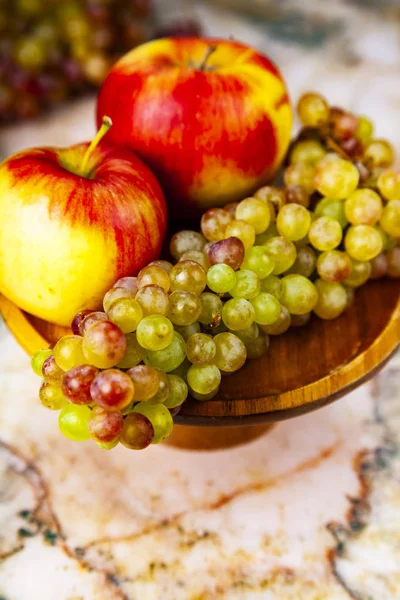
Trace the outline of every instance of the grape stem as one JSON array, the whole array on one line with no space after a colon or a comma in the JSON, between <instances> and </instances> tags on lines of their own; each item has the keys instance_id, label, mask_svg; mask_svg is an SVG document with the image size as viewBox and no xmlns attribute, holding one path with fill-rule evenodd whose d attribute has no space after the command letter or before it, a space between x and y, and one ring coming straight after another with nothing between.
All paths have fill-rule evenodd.
<instances>
[{"instance_id":1,"label":"grape stem","mask_svg":"<svg viewBox=\"0 0 400 600\"><path fill-rule=\"evenodd\" d=\"M86 151L81 164L81 173L86 174L88 163L93 152L96 148L104 136L112 126L112 122L111 118L107 116L103 116L101 126L96 135L93 139Z\"/></svg>"}]
</instances>

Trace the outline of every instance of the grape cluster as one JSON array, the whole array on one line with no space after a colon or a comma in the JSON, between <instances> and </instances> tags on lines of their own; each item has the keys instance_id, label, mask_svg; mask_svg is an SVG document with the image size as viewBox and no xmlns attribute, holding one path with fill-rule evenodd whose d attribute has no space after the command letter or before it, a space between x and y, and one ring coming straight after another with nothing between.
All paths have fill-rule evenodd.
<instances>
[{"instance_id":1,"label":"grape cluster","mask_svg":"<svg viewBox=\"0 0 400 600\"><path fill-rule=\"evenodd\" d=\"M73 335L62 337L52 350L41 350L32 359L33 370L45 379L39 394L42 404L51 409L60 410L59 423L62 433L74 440L93 438L102 448L112 448L119 442L130 449L139 449L164 440L172 431L173 418L189 394L198 401L209 400L217 394L222 376L237 371L249 359L256 359L268 351L270 336L282 335L291 327L305 326L313 313L323 319L335 319L353 303L355 289L370 279L386 275L400 278L400 172L392 167L393 151L387 141L372 139L372 124L366 119L329 106L319 94L305 94L298 104L299 116L305 126L290 148L287 165L283 172L284 187L265 186L257 190L252 197L205 212L201 219L201 232L184 230L173 235L169 248L173 262L156 260L141 270L137 276L120 279L104 297L103 311L85 311L77 315L72 324Z\"/></svg>"},{"instance_id":2,"label":"grape cluster","mask_svg":"<svg viewBox=\"0 0 400 600\"><path fill-rule=\"evenodd\" d=\"M0 3L0 122L15 118L29 118L35 116L42 108L59 102L69 95L100 84L114 61L125 52L144 41L147 36L147 22L151 12L150 0L65 0L13 0L5 3Z\"/></svg>"}]
</instances>

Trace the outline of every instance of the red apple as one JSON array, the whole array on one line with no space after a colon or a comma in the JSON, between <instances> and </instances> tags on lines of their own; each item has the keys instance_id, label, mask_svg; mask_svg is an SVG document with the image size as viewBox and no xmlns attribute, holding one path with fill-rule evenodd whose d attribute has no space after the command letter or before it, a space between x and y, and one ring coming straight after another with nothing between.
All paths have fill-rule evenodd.
<instances>
[{"instance_id":1,"label":"red apple","mask_svg":"<svg viewBox=\"0 0 400 600\"><path fill-rule=\"evenodd\" d=\"M131 150L102 142L88 151L88 143L83 143L67 148L39 148L22 151L0 164L0 211L2 218L0 233L0 291L22 309L58 325L69 325L75 314L84 309L95 309L101 306L103 296L118 278L135 274L150 261L158 257L166 230L166 208L163 193L154 175Z\"/></svg>"},{"instance_id":2,"label":"red apple","mask_svg":"<svg viewBox=\"0 0 400 600\"><path fill-rule=\"evenodd\" d=\"M254 49L236 41L194 38L167 38L154 41L138 47L118 61L105 80L98 99L98 119L109 113L115 125L107 135L110 140L130 146L147 162L157 176L176 215L183 215L242 199L267 182L284 157L290 140L292 112L286 88L280 73L271 61Z\"/></svg>"}]
</instances>

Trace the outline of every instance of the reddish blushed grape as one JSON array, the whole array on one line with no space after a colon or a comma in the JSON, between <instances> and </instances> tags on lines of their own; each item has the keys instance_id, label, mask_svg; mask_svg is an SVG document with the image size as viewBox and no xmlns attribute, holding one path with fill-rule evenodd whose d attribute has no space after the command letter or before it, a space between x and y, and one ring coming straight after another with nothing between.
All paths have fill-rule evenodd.
<instances>
[{"instance_id":1,"label":"reddish blushed grape","mask_svg":"<svg viewBox=\"0 0 400 600\"><path fill-rule=\"evenodd\" d=\"M74 318L71 325L71 328L74 335L82 335L81 328L83 321L89 314L93 313L93 311L89 310L85 310L80 312L74 317Z\"/></svg>"},{"instance_id":2,"label":"reddish blushed grape","mask_svg":"<svg viewBox=\"0 0 400 600\"><path fill-rule=\"evenodd\" d=\"M101 321L91 326L85 333L82 348L84 356L87 362L99 368L106 369L114 366L122 360L125 354L127 346L126 338L121 330L114 324L109 321Z\"/></svg>"},{"instance_id":3,"label":"reddish blushed grape","mask_svg":"<svg viewBox=\"0 0 400 600\"><path fill-rule=\"evenodd\" d=\"M134 385L132 379L125 373L116 369L109 369L98 374L92 382L90 389L91 396L93 401L106 410L120 410L130 404L134 396Z\"/></svg>"},{"instance_id":4,"label":"reddish blushed grape","mask_svg":"<svg viewBox=\"0 0 400 600\"><path fill-rule=\"evenodd\" d=\"M43 377L47 383L56 384L60 384L63 377L65 373L57 364L53 355L49 356L44 362L42 366L42 373Z\"/></svg>"},{"instance_id":5,"label":"reddish blushed grape","mask_svg":"<svg viewBox=\"0 0 400 600\"><path fill-rule=\"evenodd\" d=\"M155 396L159 389L160 381L158 373L158 370L150 366L144 365L139 365L126 372L131 378L134 383L135 394L134 395L135 401L146 401Z\"/></svg>"},{"instance_id":6,"label":"reddish blushed grape","mask_svg":"<svg viewBox=\"0 0 400 600\"><path fill-rule=\"evenodd\" d=\"M96 406L92 411L92 414L88 424L90 435L96 441L104 443L110 443L117 439L122 431L124 420L122 414L118 412L108 412Z\"/></svg>"},{"instance_id":7,"label":"reddish blushed grape","mask_svg":"<svg viewBox=\"0 0 400 600\"><path fill-rule=\"evenodd\" d=\"M129 291L132 297L135 297L136 293L138 289L137 277L125 277L120 279L114 284L113 288L121 288L125 289Z\"/></svg>"},{"instance_id":8,"label":"reddish blushed grape","mask_svg":"<svg viewBox=\"0 0 400 600\"><path fill-rule=\"evenodd\" d=\"M121 434L120 435L120 441L126 448L134 450L142 450L151 444L154 438L154 428L150 420L143 414L137 412L133 412L125 417Z\"/></svg>"},{"instance_id":9,"label":"reddish blushed grape","mask_svg":"<svg viewBox=\"0 0 400 600\"><path fill-rule=\"evenodd\" d=\"M90 312L82 321L80 325L80 335L84 335L89 328L93 325L99 322L104 321L109 321L106 313L98 311L94 312Z\"/></svg>"},{"instance_id":10,"label":"reddish blushed grape","mask_svg":"<svg viewBox=\"0 0 400 600\"><path fill-rule=\"evenodd\" d=\"M65 397L71 402L75 404L89 404L93 402L90 393L90 387L93 381L99 372L97 368L90 365L80 365L73 368L65 374L62 380L62 390Z\"/></svg>"},{"instance_id":11,"label":"reddish blushed grape","mask_svg":"<svg viewBox=\"0 0 400 600\"><path fill-rule=\"evenodd\" d=\"M243 242L238 238L234 237L230 237L215 243L209 248L208 255L209 261L211 266L222 263L226 264L235 270L239 269L245 257L245 248Z\"/></svg>"},{"instance_id":12,"label":"reddish blushed grape","mask_svg":"<svg viewBox=\"0 0 400 600\"><path fill-rule=\"evenodd\" d=\"M218 241L223 239L225 234L225 230L227 226L233 219L230 213L220 208L212 208L204 213L201 219L201 230L206 239L210 241Z\"/></svg>"}]
</instances>

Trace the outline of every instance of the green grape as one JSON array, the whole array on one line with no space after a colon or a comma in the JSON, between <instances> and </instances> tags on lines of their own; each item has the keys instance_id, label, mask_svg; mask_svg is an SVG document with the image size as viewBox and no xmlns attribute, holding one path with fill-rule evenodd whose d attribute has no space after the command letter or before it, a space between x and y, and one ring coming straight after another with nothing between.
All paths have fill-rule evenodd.
<instances>
[{"instance_id":1,"label":"green grape","mask_svg":"<svg viewBox=\"0 0 400 600\"><path fill-rule=\"evenodd\" d=\"M368 142L372 138L373 132L373 125L371 121L367 118L361 115L358 119L358 123L356 131L356 138L360 140L364 144Z\"/></svg>"},{"instance_id":2,"label":"green grape","mask_svg":"<svg viewBox=\"0 0 400 600\"><path fill-rule=\"evenodd\" d=\"M243 242L245 249L249 248L254 245L256 233L254 227L250 224L244 221L240 220L234 220L230 223L229 223L225 231L225 238L235 237L239 239Z\"/></svg>"},{"instance_id":3,"label":"green grape","mask_svg":"<svg viewBox=\"0 0 400 600\"><path fill-rule=\"evenodd\" d=\"M103 299L103 307L106 314L115 302L121 299L128 298L132 298L137 292L132 293L131 289L127 287L117 287L115 286L109 290L105 295ZM84 333L84 331L81 332Z\"/></svg>"},{"instance_id":4,"label":"green grape","mask_svg":"<svg viewBox=\"0 0 400 600\"><path fill-rule=\"evenodd\" d=\"M387 259L387 274L392 278L400 278L400 247L395 247L388 252L386 257Z\"/></svg>"},{"instance_id":5,"label":"green grape","mask_svg":"<svg viewBox=\"0 0 400 600\"><path fill-rule=\"evenodd\" d=\"M288 309L291 314L298 315L305 314L312 311L318 300L318 293L315 285L304 276L292 274L285 276L282 280L282 292L281 303Z\"/></svg>"},{"instance_id":6,"label":"green grape","mask_svg":"<svg viewBox=\"0 0 400 600\"><path fill-rule=\"evenodd\" d=\"M327 320L335 319L346 309L347 303L347 294L344 286L336 282L329 282L319 279L314 283L318 291L318 301L314 308L314 313L321 318Z\"/></svg>"},{"instance_id":7,"label":"green grape","mask_svg":"<svg viewBox=\"0 0 400 600\"><path fill-rule=\"evenodd\" d=\"M143 365L137 365L127 371L127 375L131 378L134 384L134 401L147 401L155 396L159 389L160 382L158 372L159 371L151 366Z\"/></svg>"},{"instance_id":8,"label":"green grape","mask_svg":"<svg viewBox=\"0 0 400 600\"><path fill-rule=\"evenodd\" d=\"M186 381L187 377L187 372L191 364L186 357L185 359L178 368L171 372L169 375L176 375Z\"/></svg>"},{"instance_id":9,"label":"green grape","mask_svg":"<svg viewBox=\"0 0 400 600\"><path fill-rule=\"evenodd\" d=\"M380 192L387 200L400 200L400 170L398 167L386 170L379 176L377 184Z\"/></svg>"},{"instance_id":10,"label":"green grape","mask_svg":"<svg viewBox=\"0 0 400 600\"><path fill-rule=\"evenodd\" d=\"M299 186L305 190L308 194L312 194L315 190L314 176L315 168L312 164L298 162L287 167L284 172L284 182L286 186Z\"/></svg>"},{"instance_id":11,"label":"green grape","mask_svg":"<svg viewBox=\"0 0 400 600\"><path fill-rule=\"evenodd\" d=\"M322 195L332 199L342 200L347 197L357 188L359 181L359 173L356 167L349 161L338 158L330 161L322 160L318 165L314 177L314 181L316 188Z\"/></svg>"},{"instance_id":12,"label":"green grape","mask_svg":"<svg viewBox=\"0 0 400 600\"><path fill-rule=\"evenodd\" d=\"M141 288L136 294L135 301L138 302L142 310L142 317L156 314L163 315L167 315L169 308L169 299L168 295L163 288L157 285L150 285Z\"/></svg>"},{"instance_id":13,"label":"green grape","mask_svg":"<svg viewBox=\"0 0 400 600\"><path fill-rule=\"evenodd\" d=\"M350 223L356 225L360 224L373 225L379 221L382 213L382 202L380 196L371 189L363 188L355 191L347 198L344 204L345 213L346 217Z\"/></svg>"},{"instance_id":14,"label":"green grape","mask_svg":"<svg viewBox=\"0 0 400 600\"><path fill-rule=\"evenodd\" d=\"M171 294L169 299L170 307L168 314L168 317L174 325L187 326L196 322L200 317L202 310L202 305L201 298L194 293L189 291L176 291Z\"/></svg>"},{"instance_id":15,"label":"green grape","mask_svg":"<svg viewBox=\"0 0 400 600\"><path fill-rule=\"evenodd\" d=\"M260 291L265 292L271 294L276 298L280 300L282 293L282 284L280 279L274 275L270 275L261 281L261 286Z\"/></svg>"},{"instance_id":16,"label":"green grape","mask_svg":"<svg viewBox=\"0 0 400 600\"><path fill-rule=\"evenodd\" d=\"M362 261L369 261L379 254L382 250L383 245L381 236L378 231L369 225L353 225L348 228L344 242L347 253L349 254L351 258Z\"/></svg>"},{"instance_id":17,"label":"green grape","mask_svg":"<svg viewBox=\"0 0 400 600\"><path fill-rule=\"evenodd\" d=\"M334 219L327 217L319 217L311 225L309 232L309 241L317 250L324 251L332 250L338 246L342 240L343 232L339 223Z\"/></svg>"},{"instance_id":18,"label":"green grape","mask_svg":"<svg viewBox=\"0 0 400 600\"><path fill-rule=\"evenodd\" d=\"M149 446L154 441L155 430L152 422L148 416L142 414L139 412L132 412L124 419L122 431L120 435L120 441L126 448L134 450L142 450ZM162 422L162 417L165 415L159 415L158 420ZM165 421L169 423L168 417L164 417ZM158 425L159 430L163 429L161 424ZM168 412L168 409L164 409Z\"/></svg>"},{"instance_id":19,"label":"green grape","mask_svg":"<svg viewBox=\"0 0 400 600\"><path fill-rule=\"evenodd\" d=\"M249 299L254 297L259 294L260 288L260 281L256 274L250 270L241 270L236 273L236 282L234 286L230 289L230 295L234 298L240 298Z\"/></svg>"},{"instance_id":20,"label":"green grape","mask_svg":"<svg viewBox=\"0 0 400 600\"><path fill-rule=\"evenodd\" d=\"M62 380L62 391L65 397L71 402L75 404L92 404L93 402L91 395L91 385L99 372L97 368L90 365L80 365L68 371L64 376Z\"/></svg>"},{"instance_id":21,"label":"green grape","mask_svg":"<svg viewBox=\"0 0 400 600\"><path fill-rule=\"evenodd\" d=\"M251 360L260 358L267 353L269 346L269 336L266 334L260 332L260 334L252 343L246 344L247 358L251 359Z\"/></svg>"},{"instance_id":22,"label":"green grape","mask_svg":"<svg viewBox=\"0 0 400 600\"><path fill-rule=\"evenodd\" d=\"M210 264L213 265L223 263L229 266L234 270L238 269L241 265L244 259L245 249L243 243L240 239L233 237L229 237L229 238L222 240L211 245L207 254Z\"/></svg>"},{"instance_id":23,"label":"green grape","mask_svg":"<svg viewBox=\"0 0 400 600\"><path fill-rule=\"evenodd\" d=\"M148 266L157 266L162 268L168 275L173 267L173 265L171 262L163 260L157 260L150 262Z\"/></svg>"},{"instance_id":24,"label":"green grape","mask_svg":"<svg viewBox=\"0 0 400 600\"><path fill-rule=\"evenodd\" d=\"M128 406L134 398L134 385L132 379L125 373L117 369L108 369L97 374L90 386L90 393L93 401L105 410L120 410Z\"/></svg>"},{"instance_id":25,"label":"green grape","mask_svg":"<svg viewBox=\"0 0 400 600\"><path fill-rule=\"evenodd\" d=\"M259 279L263 279L271 274L275 266L273 258L268 254L267 249L261 245L259 246L254 246L245 251L245 257L241 266L242 270L251 271L256 274ZM231 295L233 295L231 290Z\"/></svg>"},{"instance_id":26,"label":"green grape","mask_svg":"<svg viewBox=\"0 0 400 600\"><path fill-rule=\"evenodd\" d=\"M365 262L351 259L352 269L350 275L342 282L347 286L354 288L360 287L362 285L369 279L371 272L371 265L369 262Z\"/></svg>"},{"instance_id":27,"label":"green grape","mask_svg":"<svg viewBox=\"0 0 400 600\"><path fill-rule=\"evenodd\" d=\"M288 310L285 306L281 305L281 312L279 317L277 321L276 321L271 325L260 325L262 330L269 335L280 335L286 332L289 328L291 324L291 316Z\"/></svg>"},{"instance_id":28,"label":"green grape","mask_svg":"<svg viewBox=\"0 0 400 600\"><path fill-rule=\"evenodd\" d=\"M183 230L173 235L170 242L169 249L172 256L177 260L186 252L191 250L202 251L203 248L207 240L199 233L195 231Z\"/></svg>"},{"instance_id":29,"label":"green grape","mask_svg":"<svg viewBox=\"0 0 400 600\"><path fill-rule=\"evenodd\" d=\"M290 153L290 161L292 164L297 163L305 163L315 165L319 160L325 156L326 152L321 143L316 140L311 139L307 140L301 140L295 143Z\"/></svg>"},{"instance_id":30,"label":"green grape","mask_svg":"<svg viewBox=\"0 0 400 600\"><path fill-rule=\"evenodd\" d=\"M387 204L383 210L382 216L380 220L380 225L383 230L390 236L394 238L400 238L400 200L392 200Z\"/></svg>"},{"instance_id":31,"label":"green grape","mask_svg":"<svg viewBox=\"0 0 400 600\"><path fill-rule=\"evenodd\" d=\"M89 425L88 425L92 412L88 406L72 404L68 404L61 409L58 422L61 433L68 438L74 441L84 441L90 439Z\"/></svg>"},{"instance_id":32,"label":"green grape","mask_svg":"<svg viewBox=\"0 0 400 600\"><path fill-rule=\"evenodd\" d=\"M370 261L371 266L371 270L370 279L378 279L382 277L387 274L388 266L388 262L387 258L383 252Z\"/></svg>"},{"instance_id":33,"label":"green grape","mask_svg":"<svg viewBox=\"0 0 400 600\"><path fill-rule=\"evenodd\" d=\"M330 115L329 106L324 97L320 94L308 92L302 95L297 104L297 112L303 125L310 127L318 127L328 122Z\"/></svg>"},{"instance_id":34,"label":"green grape","mask_svg":"<svg viewBox=\"0 0 400 600\"><path fill-rule=\"evenodd\" d=\"M183 261L176 264L173 268L170 273L171 287L171 291L189 291L195 293L196 295L200 295L206 286L206 274L204 270L197 262L191 261Z\"/></svg>"},{"instance_id":35,"label":"green grape","mask_svg":"<svg viewBox=\"0 0 400 600\"><path fill-rule=\"evenodd\" d=\"M191 336L195 334L200 333L201 329L200 323L196 320L195 322L189 325L185 326L181 326L175 325L174 327L176 331L182 335L183 339L187 342L190 337Z\"/></svg>"},{"instance_id":36,"label":"green grape","mask_svg":"<svg viewBox=\"0 0 400 600\"><path fill-rule=\"evenodd\" d=\"M201 231L205 238L210 241L218 241L224 239L226 227L234 219L226 210L219 208L213 208L206 211L201 218Z\"/></svg>"},{"instance_id":37,"label":"green grape","mask_svg":"<svg viewBox=\"0 0 400 600\"><path fill-rule=\"evenodd\" d=\"M196 251L192 250L194 251L189 251L184 253L180 258L179 262L185 261L189 260L197 263L203 268L206 273L210 266L208 258L208 254L203 251Z\"/></svg>"},{"instance_id":38,"label":"green grape","mask_svg":"<svg viewBox=\"0 0 400 600\"><path fill-rule=\"evenodd\" d=\"M282 237L274 237L263 244L269 254L273 259L275 263L275 266L272 272L273 275L278 275L289 269L294 264L297 254L296 248L292 242Z\"/></svg>"},{"instance_id":39,"label":"green grape","mask_svg":"<svg viewBox=\"0 0 400 600\"><path fill-rule=\"evenodd\" d=\"M232 333L228 332L224 332L214 336L214 341L216 348L216 353L214 359L214 363L221 371L230 373L239 370L245 363L247 355L246 347L239 337Z\"/></svg>"},{"instance_id":40,"label":"green grape","mask_svg":"<svg viewBox=\"0 0 400 600\"><path fill-rule=\"evenodd\" d=\"M68 400L63 394L61 389L59 385L47 383L43 383L39 391L39 397L41 402L43 406L52 410L59 410L68 404Z\"/></svg>"},{"instance_id":41,"label":"green grape","mask_svg":"<svg viewBox=\"0 0 400 600\"><path fill-rule=\"evenodd\" d=\"M154 432L154 436L152 442L154 444L160 443L172 433L173 425L173 419L168 409L162 404L152 405L145 402L140 402L133 410L133 412L141 414L148 418L153 426Z\"/></svg>"},{"instance_id":42,"label":"green grape","mask_svg":"<svg viewBox=\"0 0 400 600\"><path fill-rule=\"evenodd\" d=\"M324 280L330 282L341 282L348 278L351 272L352 268L351 260L347 254L343 252L335 250L324 252L318 257L317 264L317 271L319 276Z\"/></svg>"},{"instance_id":43,"label":"green grape","mask_svg":"<svg viewBox=\"0 0 400 600\"><path fill-rule=\"evenodd\" d=\"M269 226L267 230L263 233L256 236L255 241L255 246L258 246L265 245L265 241L266 242L272 238L280 236L279 235L275 221L269 225Z\"/></svg>"},{"instance_id":44,"label":"green grape","mask_svg":"<svg viewBox=\"0 0 400 600\"><path fill-rule=\"evenodd\" d=\"M117 446L119 442L119 438L118 438L113 441L114 442L107 443L95 441L98 447L102 449L103 450L111 450Z\"/></svg>"},{"instance_id":45,"label":"green grape","mask_svg":"<svg viewBox=\"0 0 400 600\"><path fill-rule=\"evenodd\" d=\"M238 203L235 214L236 221L244 221L253 227L256 234L259 234L265 231L268 227L270 223L271 217L270 209L266 203L260 199L254 198L247 198Z\"/></svg>"},{"instance_id":46,"label":"green grape","mask_svg":"<svg viewBox=\"0 0 400 600\"><path fill-rule=\"evenodd\" d=\"M216 389L211 392L207 394L200 394L191 389L190 390L190 394L195 400L200 401L208 401L215 397L219 391L219 387L216 388Z\"/></svg>"},{"instance_id":47,"label":"green grape","mask_svg":"<svg viewBox=\"0 0 400 600\"><path fill-rule=\"evenodd\" d=\"M149 350L146 355L144 360L145 364L159 369L168 372L172 371L178 367L183 361L186 356L186 343L182 336L174 330L172 340L168 346L160 350L153 351Z\"/></svg>"},{"instance_id":48,"label":"green grape","mask_svg":"<svg viewBox=\"0 0 400 600\"><path fill-rule=\"evenodd\" d=\"M88 423L89 431L91 436L95 441L108 444L113 442L118 439L122 430L124 421L122 414L116 411L108 412L99 407L95 407L92 411L92 413Z\"/></svg>"},{"instance_id":49,"label":"green grape","mask_svg":"<svg viewBox=\"0 0 400 600\"><path fill-rule=\"evenodd\" d=\"M150 398L146 401L152 405L160 404L166 402L169 396L170 388L169 380L167 374L163 371L157 368L154 368L157 373L158 377L158 381L159 383L157 392Z\"/></svg>"},{"instance_id":50,"label":"green grape","mask_svg":"<svg viewBox=\"0 0 400 600\"><path fill-rule=\"evenodd\" d=\"M164 404L168 409L176 408L181 405L186 399L188 395L188 387L185 381L181 377L174 375L169 374L168 377L170 386L170 390L168 398Z\"/></svg>"},{"instance_id":51,"label":"green grape","mask_svg":"<svg viewBox=\"0 0 400 600\"><path fill-rule=\"evenodd\" d=\"M389 167L393 163L394 157L394 151L392 145L388 141L379 139L375 139L370 141L366 147L364 153L364 161L368 166L373 167Z\"/></svg>"},{"instance_id":52,"label":"green grape","mask_svg":"<svg viewBox=\"0 0 400 600\"><path fill-rule=\"evenodd\" d=\"M200 394L208 394L218 388L221 380L221 374L219 368L214 364L209 364L199 365L193 364L189 369L187 373L187 382L191 389Z\"/></svg>"},{"instance_id":53,"label":"green grape","mask_svg":"<svg viewBox=\"0 0 400 600\"><path fill-rule=\"evenodd\" d=\"M315 269L316 265L317 259L315 251L311 247L307 246L301 246L297 251L297 256L295 261L293 265L287 272L289 274L297 274L302 275L306 277L310 277L313 273Z\"/></svg>"},{"instance_id":54,"label":"green grape","mask_svg":"<svg viewBox=\"0 0 400 600\"><path fill-rule=\"evenodd\" d=\"M264 186L255 191L254 197L263 201L269 206L271 219L271 224L275 221L276 215L282 207L286 202L286 196L284 191L276 187L270 186Z\"/></svg>"},{"instance_id":55,"label":"green grape","mask_svg":"<svg viewBox=\"0 0 400 600\"><path fill-rule=\"evenodd\" d=\"M345 212L344 205L343 201L339 200L334 200L327 198L322 198L318 203L313 214L317 217L329 217L334 219L339 222L339 223L343 229L348 225L348 221Z\"/></svg>"},{"instance_id":56,"label":"green grape","mask_svg":"<svg viewBox=\"0 0 400 600\"><path fill-rule=\"evenodd\" d=\"M221 294L228 292L233 288L236 282L236 274L234 270L229 266L225 264L221 263L212 266L209 270L207 274L207 284L210 289L215 292ZM200 317L199 320L202 322Z\"/></svg>"},{"instance_id":57,"label":"green grape","mask_svg":"<svg viewBox=\"0 0 400 600\"><path fill-rule=\"evenodd\" d=\"M14 58L16 62L23 70L31 73L35 73L41 70L46 61L46 48L44 43L38 37L23 37L17 38L17 41L14 52Z\"/></svg>"},{"instance_id":58,"label":"green grape","mask_svg":"<svg viewBox=\"0 0 400 600\"><path fill-rule=\"evenodd\" d=\"M225 303L222 310L222 317L223 321L228 328L233 331L248 329L255 320L255 311L252 305L248 300L241 298L233 298Z\"/></svg>"},{"instance_id":59,"label":"green grape","mask_svg":"<svg viewBox=\"0 0 400 600\"><path fill-rule=\"evenodd\" d=\"M43 364L48 358L52 356L53 352L51 349L44 349L40 350L34 354L31 360L31 367L33 371L37 376L42 377L42 368Z\"/></svg>"},{"instance_id":60,"label":"green grape","mask_svg":"<svg viewBox=\"0 0 400 600\"><path fill-rule=\"evenodd\" d=\"M199 322L206 326L211 327L218 325L221 319L222 306L222 302L220 298L215 294L208 292L206 292L200 295L200 299L202 304L202 312L198 318Z\"/></svg>"},{"instance_id":61,"label":"green grape","mask_svg":"<svg viewBox=\"0 0 400 600\"><path fill-rule=\"evenodd\" d=\"M173 336L173 326L171 322L167 317L160 315L152 315L146 317L140 322L136 332L138 341L141 346L147 350L161 350L167 347L171 343Z\"/></svg>"},{"instance_id":62,"label":"green grape","mask_svg":"<svg viewBox=\"0 0 400 600\"><path fill-rule=\"evenodd\" d=\"M212 362L216 352L215 344L213 340L209 335L202 333L196 333L189 338L187 344L187 357L190 362L194 364L206 364Z\"/></svg>"},{"instance_id":63,"label":"green grape","mask_svg":"<svg viewBox=\"0 0 400 600\"><path fill-rule=\"evenodd\" d=\"M139 364L144 358L146 351L139 343L136 336L136 333L130 333L125 336L126 340L126 349L125 353L123 357L117 365L118 368L123 369L129 369Z\"/></svg>"},{"instance_id":64,"label":"green grape","mask_svg":"<svg viewBox=\"0 0 400 600\"><path fill-rule=\"evenodd\" d=\"M139 323L143 317L143 313L141 305L136 299L130 298L124 298L126 299L121 299L114 302L108 312L108 316L111 322L112 322L120 328L123 333L131 333L136 330Z\"/></svg>"},{"instance_id":65,"label":"green grape","mask_svg":"<svg viewBox=\"0 0 400 600\"><path fill-rule=\"evenodd\" d=\"M281 308L280 302L271 294L263 292L261 292L258 296L250 301L253 306L255 313L255 322L260 325L270 325L279 319Z\"/></svg>"},{"instance_id":66,"label":"green grape","mask_svg":"<svg viewBox=\"0 0 400 600\"><path fill-rule=\"evenodd\" d=\"M253 322L251 326L249 328L235 332L235 334L246 346L250 344L257 339L257 338L260 334L259 326L254 322Z\"/></svg>"},{"instance_id":67,"label":"green grape","mask_svg":"<svg viewBox=\"0 0 400 600\"><path fill-rule=\"evenodd\" d=\"M292 241L296 241L300 240L306 236L309 230L311 223L311 216L307 209L298 204L286 204L280 211L277 217L277 227L280 235Z\"/></svg>"},{"instance_id":68,"label":"green grape","mask_svg":"<svg viewBox=\"0 0 400 600\"><path fill-rule=\"evenodd\" d=\"M313 313L307 313L303 315L291 315L291 327L301 327L305 325L310 321L311 315Z\"/></svg>"},{"instance_id":69,"label":"green grape","mask_svg":"<svg viewBox=\"0 0 400 600\"><path fill-rule=\"evenodd\" d=\"M82 337L73 335L63 337L58 341L53 350L54 358L57 364L64 372L76 366L87 362L82 350Z\"/></svg>"},{"instance_id":70,"label":"green grape","mask_svg":"<svg viewBox=\"0 0 400 600\"><path fill-rule=\"evenodd\" d=\"M157 285L164 289L168 293L171 284L169 274L162 267L154 265L148 265L142 269L139 273L137 277L137 282L139 290L140 289L146 286L153 285Z\"/></svg>"},{"instance_id":71,"label":"green grape","mask_svg":"<svg viewBox=\"0 0 400 600\"><path fill-rule=\"evenodd\" d=\"M59 385L65 373L57 364L53 355L50 355L44 362L42 368L42 375L46 383L57 384Z\"/></svg>"},{"instance_id":72,"label":"green grape","mask_svg":"<svg viewBox=\"0 0 400 600\"><path fill-rule=\"evenodd\" d=\"M104 369L112 367L119 363L123 360L127 349L127 339L119 328L115 324L108 321L99 321L87 329L83 338L82 349L85 360L81 362L91 364L99 368Z\"/></svg>"}]
</instances>

